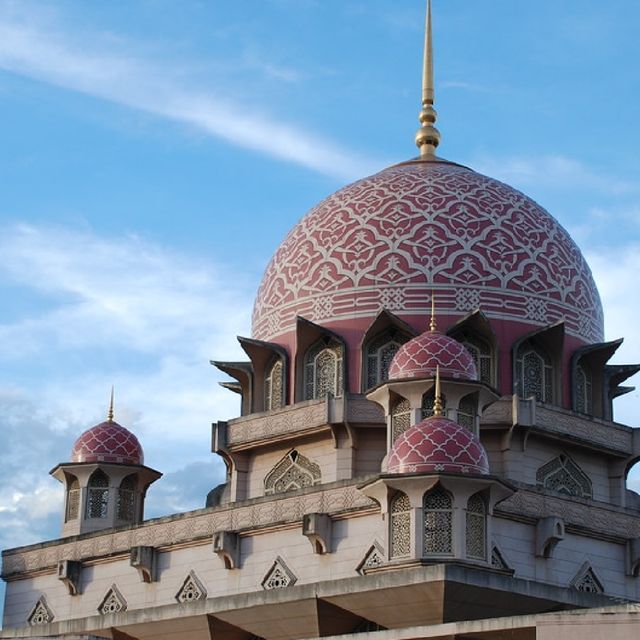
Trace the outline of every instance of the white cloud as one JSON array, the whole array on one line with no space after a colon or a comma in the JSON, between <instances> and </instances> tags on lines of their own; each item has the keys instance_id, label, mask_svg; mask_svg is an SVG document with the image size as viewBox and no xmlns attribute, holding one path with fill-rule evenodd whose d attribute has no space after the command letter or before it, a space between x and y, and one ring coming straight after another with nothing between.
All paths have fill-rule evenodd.
<instances>
[{"instance_id":1,"label":"white cloud","mask_svg":"<svg viewBox=\"0 0 640 640\"><path fill-rule=\"evenodd\" d=\"M492 156L479 156L469 164L478 171L521 189L529 187L558 189L576 192L576 189L585 188L590 191L613 195L636 193L640 190L640 184L614 178L604 173L593 170L577 160L561 155L548 154L535 157L521 156L496 157Z\"/></svg>"},{"instance_id":2,"label":"white cloud","mask_svg":"<svg viewBox=\"0 0 640 640\"><path fill-rule=\"evenodd\" d=\"M184 86L180 80L181 70L169 64L154 64L138 57L124 41L112 36L102 44L100 34L86 34L82 37L55 26L50 16L34 13L31 6L19 12L20 5L10 4L10 11L0 9L0 69L133 108L194 127L203 132L233 144L301 165L324 174L344 179L353 179L372 172L375 167L384 165L360 156L314 133L267 116L253 100L254 96L246 95L246 104L235 104L226 98L224 88L207 92ZM288 81L293 80L292 71L262 62L263 71Z\"/></svg>"}]
</instances>

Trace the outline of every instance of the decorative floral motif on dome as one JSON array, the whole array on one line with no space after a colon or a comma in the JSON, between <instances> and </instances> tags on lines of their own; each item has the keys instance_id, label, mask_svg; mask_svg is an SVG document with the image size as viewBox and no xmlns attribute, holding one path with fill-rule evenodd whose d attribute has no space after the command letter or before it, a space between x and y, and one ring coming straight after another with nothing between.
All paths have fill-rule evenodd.
<instances>
[{"instance_id":1,"label":"decorative floral motif on dome","mask_svg":"<svg viewBox=\"0 0 640 640\"><path fill-rule=\"evenodd\" d=\"M544 209L515 189L461 166L445 162L414 162L395 166L343 188L316 206L294 227L278 249L266 271L256 299L253 320L253 336L266 341L294 329L296 315L315 321L327 321L326 310L331 309L331 320L376 316L382 306L405 315L428 316L430 293L436 291L439 311L455 316L475 308L480 300L486 317L544 325L564 319L567 332L589 342L599 342L603 335L602 308L592 275L580 251L564 229ZM460 295L461 289L475 293Z\"/></svg>"},{"instance_id":2,"label":"decorative floral motif on dome","mask_svg":"<svg viewBox=\"0 0 640 640\"><path fill-rule=\"evenodd\" d=\"M90 462L96 462L119 463L137 465L142 465L144 459L142 447L135 435L114 421L110 420L99 424L84 432L74 443L71 454L71 461L75 463Z\"/></svg>"},{"instance_id":3,"label":"decorative floral motif on dome","mask_svg":"<svg viewBox=\"0 0 640 640\"><path fill-rule=\"evenodd\" d=\"M394 443L388 458L388 473L438 473L489 474L489 466L486 451L476 436L453 421L440 417L431 417L409 429Z\"/></svg>"},{"instance_id":4,"label":"decorative floral motif on dome","mask_svg":"<svg viewBox=\"0 0 640 640\"><path fill-rule=\"evenodd\" d=\"M418 377L433 377L436 373L436 366L440 367L440 375L446 378L477 380L478 376L476 366L472 356L462 344L450 337L435 331L428 331L404 344L396 354L389 368L389 380Z\"/></svg>"}]
</instances>

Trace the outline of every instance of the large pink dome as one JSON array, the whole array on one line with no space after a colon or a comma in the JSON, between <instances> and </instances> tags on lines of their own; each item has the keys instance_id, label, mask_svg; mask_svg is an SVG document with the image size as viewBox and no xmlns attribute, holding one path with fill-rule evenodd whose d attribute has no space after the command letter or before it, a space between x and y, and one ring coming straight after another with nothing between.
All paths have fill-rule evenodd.
<instances>
[{"instance_id":1,"label":"large pink dome","mask_svg":"<svg viewBox=\"0 0 640 640\"><path fill-rule=\"evenodd\" d=\"M142 465L144 461L143 450L136 436L113 420L107 420L85 431L74 443L71 454L71 462L77 463L90 462L100 462Z\"/></svg>"},{"instance_id":2,"label":"large pink dome","mask_svg":"<svg viewBox=\"0 0 640 640\"><path fill-rule=\"evenodd\" d=\"M442 160L428 161L415 160L391 167L343 188L317 205L294 227L282 243L267 268L256 299L253 317L253 336L261 340L276 341L294 330L297 315L325 326L362 326L385 308L417 327L425 327L429 316L431 292L435 291L439 316L456 319L480 307L487 318L518 325L520 334L564 319L566 332L584 344L603 340L603 318L600 299L589 268L575 243L553 217L520 191L459 165Z\"/></svg>"},{"instance_id":3,"label":"large pink dome","mask_svg":"<svg viewBox=\"0 0 640 640\"><path fill-rule=\"evenodd\" d=\"M441 377L470 380L477 380L478 376L476 366L470 353L461 343L452 338L437 331L427 331L404 344L395 355L389 367L389 380L419 377L434 377L438 366Z\"/></svg>"},{"instance_id":4,"label":"large pink dome","mask_svg":"<svg viewBox=\"0 0 640 640\"><path fill-rule=\"evenodd\" d=\"M486 452L479 440L471 431L446 418L433 416L406 430L395 442L389 454L387 466L388 473L459 473L484 475L489 473L489 466Z\"/></svg>"}]
</instances>

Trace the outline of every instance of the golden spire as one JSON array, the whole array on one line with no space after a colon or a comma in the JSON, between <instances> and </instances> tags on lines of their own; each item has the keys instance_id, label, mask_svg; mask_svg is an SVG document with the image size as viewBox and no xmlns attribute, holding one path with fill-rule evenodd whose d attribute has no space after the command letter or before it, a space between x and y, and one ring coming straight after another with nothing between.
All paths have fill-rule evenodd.
<instances>
[{"instance_id":1,"label":"golden spire","mask_svg":"<svg viewBox=\"0 0 640 640\"><path fill-rule=\"evenodd\" d=\"M434 398L433 416L440 417L443 415L443 407L442 403L440 382L439 369L439 364L436 367L436 376Z\"/></svg>"},{"instance_id":2,"label":"golden spire","mask_svg":"<svg viewBox=\"0 0 640 640\"><path fill-rule=\"evenodd\" d=\"M435 295L432 290L431 299L431 317L430 321L429 330L433 332L437 330L436 316L435 311Z\"/></svg>"},{"instance_id":3,"label":"golden spire","mask_svg":"<svg viewBox=\"0 0 640 640\"><path fill-rule=\"evenodd\" d=\"M428 0L425 31L422 89L422 109L419 115L421 126L416 135L415 141L422 157L434 156L440 141L440 134L434 125L438 114L433 107L435 94L434 87L433 54L431 8L431 0Z\"/></svg>"},{"instance_id":4,"label":"golden spire","mask_svg":"<svg viewBox=\"0 0 640 640\"><path fill-rule=\"evenodd\" d=\"M109 421L113 421L114 415L114 386L112 385L110 398L110 402L107 419Z\"/></svg>"}]
</instances>

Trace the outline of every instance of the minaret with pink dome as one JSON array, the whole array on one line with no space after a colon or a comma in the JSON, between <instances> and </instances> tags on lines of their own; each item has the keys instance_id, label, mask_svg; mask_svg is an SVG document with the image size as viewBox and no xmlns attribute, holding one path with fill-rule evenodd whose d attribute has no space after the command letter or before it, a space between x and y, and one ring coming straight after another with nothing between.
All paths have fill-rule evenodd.
<instances>
[{"instance_id":1,"label":"minaret with pink dome","mask_svg":"<svg viewBox=\"0 0 640 640\"><path fill-rule=\"evenodd\" d=\"M62 537L128 525L135 525L143 520L145 495L149 486L163 474L145 466L142 446L134 434L114 420L113 389L107 419L83 432L74 442L69 462L57 465L50 473L65 486L65 494Z\"/></svg>"}]
</instances>

